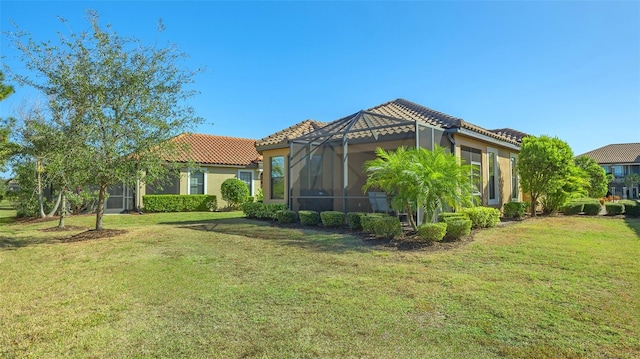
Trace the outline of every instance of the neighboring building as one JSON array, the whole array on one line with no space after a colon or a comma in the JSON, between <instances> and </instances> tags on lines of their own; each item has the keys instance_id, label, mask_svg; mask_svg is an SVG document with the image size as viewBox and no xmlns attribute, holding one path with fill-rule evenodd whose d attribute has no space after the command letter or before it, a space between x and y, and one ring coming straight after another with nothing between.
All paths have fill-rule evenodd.
<instances>
[{"instance_id":1,"label":"neighboring building","mask_svg":"<svg viewBox=\"0 0 640 359\"><path fill-rule=\"evenodd\" d=\"M146 194L208 194L217 196L219 208L225 207L226 203L222 199L220 191L221 184L228 178L237 178L245 182L250 189L250 193L253 197L260 187L260 183L262 170L260 157L255 147L255 140L251 139L199 134L182 134L171 140L181 144L186 144L189 149L188 155L183 154L176 160L185 164L185 167L161 185L147 184L139 182L135 189L124 186L114 186L109 189L110 194L105 209L105 213L118 213L144 206L142 197ZM187 168L188 163L195 163L195 168Z\"/></svg>"},{"instance_id":2,"label":"neighboring building","mask_svg":"<svg viewBox=\"0 0 640 359\"><path fill-rule=\"evenodd\" d=\"M473 168L469 176L478 183L477 195L482 204L498 208L508 201L522 199L515 168L522 138L527 134L510 129L488 130L448 115L402 99L397 99L328 123L306 120L255 142L258 152L263 155L265 175L263 181L264 201L268 203L286 203L294 210L304 209L372 212L372 203L362 189L367 177L363 171L364 162L375 158L375 148L380 147L386 150L394 150L401 146L433 149L434 143L449 149Z\"/></svg>"},{"instance_id":3,"label":"neighboring building","mask_svg":"<svg viewBox=\"0 0 640 359\"><path fill-rule=\"evenodd\" d=\"M610 192L623 198L639 198L640 190L639 183L632 187L627 187L624 183L624 177L631 174L635 174L640 175L640 143L628 143L624 144L612 144L584 153L578 157L585 156L593 159L605 170L607 174L613 174L614 180L609 184Z\"/></svg>"}]
</instances>

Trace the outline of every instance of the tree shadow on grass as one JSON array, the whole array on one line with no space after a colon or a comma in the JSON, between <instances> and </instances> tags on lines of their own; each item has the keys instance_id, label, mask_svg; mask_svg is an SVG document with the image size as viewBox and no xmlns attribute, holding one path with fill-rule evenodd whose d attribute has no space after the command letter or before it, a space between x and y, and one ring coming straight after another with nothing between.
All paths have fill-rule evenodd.
<instances>
[{"instance_id":1,"label":"tree shadow on grass","mask_svg":"<svg viewBox=\"0 0 640 359\"><path fill-rule=\"evenodd\" d=\"M61 243L62 238L53 238L49 237L45 238L14 238L2 235L0 235L0 250L8 250L22 248L34 245L45 244Z\"/></svg>"},{"instance_id":2,"label":"tree shadow on grass","mask_svg":"<svg viewBox=\"0 0 640 359\"><path fill-rule=\"evenodd\" d=\"M635 231L636 235L640 238L640 217L627 217L629 216L625 217L625 222L627 226Z\"/></svg>"},{"instance_id":3,"label":"tree shadow on grass","mask_svg":"<svg viewBox=\"0 0 640 359\"><path fill-rule=\"evenodd\" d=\"M200 231L242 236L252 238L274 241L279 244L314 251L339 253L354 252L371 252L375 247L389 243L389 240L364 240L352 234L337 230L327 230L306 228L299 225L281 226L265 221L252 220L243 218L231 218L206 221L199 221L179 222L178 228L183 228Z\"/></svg>"}]
</instances>

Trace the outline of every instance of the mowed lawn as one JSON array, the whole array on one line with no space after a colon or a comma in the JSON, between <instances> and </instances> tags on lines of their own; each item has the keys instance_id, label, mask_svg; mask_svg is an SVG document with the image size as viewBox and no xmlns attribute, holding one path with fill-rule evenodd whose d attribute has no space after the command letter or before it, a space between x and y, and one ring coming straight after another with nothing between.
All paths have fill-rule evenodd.
<instances>
[{"instance_id":1,"label":"mowed lawn","mask_svg":"<svg viewBox=\"0 0 640 359\"><path fill-rule=\"evenodd\" d=\"M234 358L305 358L328 357L411 358L640 358L640 219L552 217L514 223L476 233L473 242L448 251L402 250L341 234L272 226L265 222L246 220L234 212L127 215L105 216L105 228L128 230L118 237L63 244L60 239L82 231L46 232L58 222L26 223L0 221L0 357L121 358L141 357ZM94 217L69 217L67 225L91 227Z\"/></svg>"}]
</instances>

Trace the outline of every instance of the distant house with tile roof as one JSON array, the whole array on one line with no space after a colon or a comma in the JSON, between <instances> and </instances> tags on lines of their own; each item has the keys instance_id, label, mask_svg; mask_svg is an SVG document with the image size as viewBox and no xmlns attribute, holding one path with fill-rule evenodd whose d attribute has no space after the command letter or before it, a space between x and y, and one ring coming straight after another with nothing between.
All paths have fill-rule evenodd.
<instances>
[{"instance_id":1,"label":"distant house with tile roof","mask_svg":"<svg viewBox=\"0 0 640 359\"><path fill-rule=\"evenodd\" d=\"M522 199L515 168L522 139L528 134L508 128L490 130L463 120L403 99L397 99L353 114L328 123L306 120L257 141L256 148L264 158L264 168L263 189L265 202L286 203L293 209L337 210L347 212L372 210L368 196L361 191L366 179L362 169L364 162L375 158L376 146L387 150L394 150L401 146L432 148L436 144L446 148L473 167L469 178L478 184L477 196L483 204L500 208L504 202Z\"/></svg>"},{"instance_id":2,"label":"distant house with tile roof","mask_svg":"<svg viewBox=\"0 0 640 359\"><path fill-rule=\"evenodd\" d=\"M251 139L201 134L190 134L185 133L175 137L171 140L186 149L174 161L184 163L184 167L166 182L159 185L140 183L136 186L136 190L125 188L111 189L105 212L116 213L144 206L143 199L144 194L205 194L216 195L218 200L218 207L223 207L227 204L222 200L220 189L222 182L229 178L237 178L245 182L249 188L252 196L260 189L261 167L261 157L255 149L255 140Z\"/></svg>"},{"instance_id":3,"label":"distant house with tile roof","mask_svg":"<svg viewBox=\"0 0 640 359\"><path fill-rule=\"evenodd\" d=\"M613 189L612 194L618 195L622 198L639 198L640 190L639 186L627 188L624 183L624 177L631 174L636 174L640 175L640 143L625 143L623 144L610 144L585 153L578 156L579 157L585 156L593 159L609 174L613 174L614 179L608 186Z\"/></svg>"}]
</instances>

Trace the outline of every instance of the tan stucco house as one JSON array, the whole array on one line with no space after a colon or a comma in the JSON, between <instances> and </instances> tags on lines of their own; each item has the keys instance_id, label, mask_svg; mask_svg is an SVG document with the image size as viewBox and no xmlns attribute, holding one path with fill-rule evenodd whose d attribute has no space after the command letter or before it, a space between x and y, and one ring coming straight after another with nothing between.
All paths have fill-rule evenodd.
<instances>
[{"instance_id":1,"label":"tan stucco house","mask_svg":"<svg viewBox=\"0 0 640 359\"><path fill-rule=\"evenodd\" d=\"M260 180L262 171L260 156L256 150L254 139L239 138L201 134L182 134L172 139L176 144L185 146L188 150L178 157L177 161L186 164L174 176L160 186L139 181L131 188L124 186L114 186L109 189L110 195L106 203L105 212L110 213L118 213L144 206L143 199L144 194L203 194L216 195L218 200L218 207L223 208L227 204L222 200L220 189L222 182L229 178L237 178L245 182L249 188L252 196L256 194L260 187Z\"/></svg>"},{"instance_id":2,"label":"tan stucco house","mask_svg":"<svg viewBox=\"0 0 640 359\"><path fill-rule=\"evenodd\" d=\"M447 148L473 168L469 178L478 183L477 199L484 205L500 208L506 202L522 199L516 168L522 138L527 134L511 129L488 130L468 122L403 99L397 99L328 123L306 120L257 141L256 146L264 161L263 190L265 203L287 203L291 209L335 210L347 212L358 211L364 212L372 211L370 196L362 191L366 176L363 171L364 162L375 158L375 148L380 147L386 150L394 150L401 146L433 149L434 143Z\"/></svg>"},{"instance_id":3,"label":"tan stucco house","mask_svg":"<svg viewBox=\"0 0 640 359\"><path fill-rule=\"evenodd\" d=\"M585 156L594 159L608 174L612 174L614 178L609 184L609 192L613 195L617 195L625 199L636 199L640 198L640 185L631 186L627 187L624 180L625 177L633 174L640 175L640 143L625 143L623 144L610 144L585 153L578 156L579 157Z\"/></svg>"}]
</instances>

